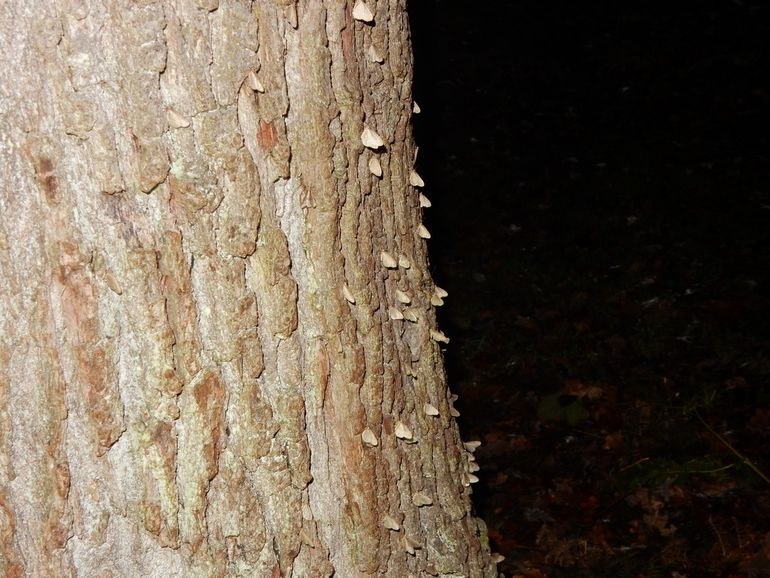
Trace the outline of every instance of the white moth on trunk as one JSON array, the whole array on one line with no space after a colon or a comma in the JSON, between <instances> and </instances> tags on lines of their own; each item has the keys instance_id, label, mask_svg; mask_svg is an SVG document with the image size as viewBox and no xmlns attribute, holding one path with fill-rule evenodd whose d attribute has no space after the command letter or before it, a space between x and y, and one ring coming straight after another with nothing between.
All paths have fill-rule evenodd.
<instances>
[{"instance_id":1,"label":"white moth on trunk","mask_svg":"<svg viewBox=\"0 0 770 578\"><path fill-rule=\"evenodd\" d=\"M183 115L177 111L173 109L169 108L167 111L167 118L169 125L173 128L185 128L190 126L191 122L189 118Z\"/></svg>"},{"instance_id":2,"label":"white moth on trunk","mask_svg":"<svg viewBox=\"0 0 770 578\"><path fill-rule=\"evenodd\" d=\"M361 134L361 141L364 146L373 150L376 150L384 146L384 142L378 133L373 130L366 125Z\"/></svg>"},{"instance_id":3,"label":"white moth on trunk","mask_svg":"<svg viewBox=\"0 0 770 578\"><path fill-rule=\"evenodd\" d=\"M397 260L389 253L383 250L380 255L381 262L383 266L389 269L397 268L398 264Z\"/></svg>"},{"instance_id":4,"label":"white moth on trunk","mask_svg":"<svg viewBox=\"0 0 770 578\"><path fill-rule=\"evenodd\" d=\"M387 514L382 521L382 525L389 530L398 531L400 530L400 525L394 518Z\"/></svg>"},{"instance_id":5,"label":"white moth on trunk","mask_svg":"<svg viewBox=\"0 0 770 578\"><path fill-rule=\"evenodd\" d=\"M417 187L424 187L425 185L424 181L416 171L412 169L409 176L409 182L412 186Z\"/></svg>"},{"instance_id":6,"label":"white moth on trunk","mask_svg":"<svg viewBox=\"0 0 770 578\"><path fill-rule=\"evenodd\" d=\"M395 428L395 433L396 437L402 439L406 440L410 440L414 437L409 427L401 421L397 421Z\"/></svg>"},{"instance_id":7,"label":"white moth on trunk","mask_svg":"<svg viewBox=\"0 0 770 578\"><path fill-rule=\"evenodd\" d=\"M353 304L357 303L352 293L347 284L344 284L342 290L343 295L348 302L352 304Z\"/></svg>"},{"instance_id":8,"label":"white moth on trunk","mask_svg":"<svg viewBox=\"0 0 770 578\"><path fill-rule=\"evenodd\" d=\"M112 274L110 271L105 271L103 278L105 283L112 291L118 295L122 295L123 291L122 287Z\"/></svg>"},{"instance_id":9,"label":"white moth on trunk","mask_svg":"<svg viewBox=\"0 0 770 578\"><path fill-rule=\"evenodd\" d=\"M442 342L448 344L450 340L444 333L439 330L431 330L430 333L431 338L438 342Z\"/></svg>"},{"instance_id":10,"label":"white moth on trunk","mask_svg":"<svg viewBox=\"0 0 770 578\"><path fill-rule=\"evenodd\" d=\"M409 260L406 256L402 254L398 256L398 262L399 266L405 269L409 269L411 266L411 264Z\"/></svg>"},{"instance_id":11,"label":"white moth on trunk","mask_svg":"<svg viewBox=\"0 0 770 578\"><path fill-rule=\"evenodd\" d=\"M420 544L405 534L402 534L402 544L404 548L407 553L413 556L415 555L415 549L421 549Z\"/></svg>"},{"instance_id":12,"label":"white moth on trunk","mask_svg":"<svg viewBox=\"0 0 770 578\"><path fill-rule=\"evenodd\" d=\"M420 224L418 228L418 236L424 239L430 239L431 235L427 228L422 224Z\"/></svg>"},{"instance_id":13,"label":"white moth on trunk","mask_svg":"<svg viewBox=\"0 0 770 578\"><path fill-rule=\"evenodd\" d=\"M366 428L361 434L362 441L369 446L374 447L378 445L378 439L370 428Z\"/></svg>"},{"instance_id":14,"label":"white moth on trunk","mask_svg":"<svg viewBox=\"0 0 770 578\"><path fill-rule=\"evenodd\" d=\"M373 45L370 45L367 51L368 56L371 62L380 63L384 62L384 59L377 48Z\"/></svg>"},{"instance_id":15,"label":"white moth on trunk","mask_svg":"<svg viewBox=\"0 0 770 578\"><path fill-rule=\"evenodd\" d=\"M378 158L372 155L368 162L368 167L371 173L377 177L381 177L383 173L382 169L381 164Z\"/></svg>"},{"instance_id":16,"label":"white moth on trunk","mask_svg":"<svg viewBox=\"0 0 770 578\"><path fill-rule=\"evenodd\" d=\"M400 303L407 304L411 303L411 299L409 295L406 293L398 289L396 289L395 294L396 300L400 302Z\"/></svg>"},{"instance_id":17,"label":"white moth on trunk","mask_svg":"<svg viewBox=\"0 0 770 578\"><path fill-rule=\"evenodd\" d=\"M480 446L482 442L478 440L474 440L472 441L468 441L463 444L466 450L472 453L476 451Z\"/></svg>"},{"instance_id":18,"label":"white moth on trunk","mask_svg":"<svg viewBox=\"0 0 770 578\"><path fill-rule=\"evenodd\" d=\"M374 19L374 15L371 9L365 1L361 0L357 0L354 6L352 13L354 19L364 22L372 22Z\"/></svg>"},{"instance_id":19,"label":"white moth on trunk","mask_svg":"<svg viewBox=\"0 0 770 578\"><path fill-rule=\"evenodd\" d=\"M407 308L403 313L404 320L405 319L413 323L417 323L419 319L419 318L416 312L413 308Z\"/></svg>"},{"instance_id":20,"label":"white moth on trunk","mask_svg":"<svg viewBox=\"0 0 770 578\"><path fill-rule=\"evenodd\" d=\"M265 91L264 87L254 71L250 71L247 77L247 83L249 87L255 92L264 93Z\"/></svg>"},{"instance_id":21,"label":"white moth on trunk","mask_svg":"<svg viewBox=\"0 0 770 578\"><path fill-rule=\"evenodd\" d=\"M418 491L413 494L412 499L413 504L418 507L428 506L433 504L433 500L429 495L422 491Z\"/></svg>"},{"instance_id":22,"label":"white moth on trunk","mask_svg":"<svg viewBox=\"0 0 770 578\"><path fill-rule=\"evenodd\" d=\"M298 26L298 18L297 5L293 1L287 8L287 20L292 28L296 30Z\"/></svg>"},{"instance_id":23,"label":"white moth on trunk","mask_svg":"<svg viewBox=\"0 0 770 578\"><path fill-rule=\"evenodd\" d=\"M436 407L431 404L426 402L423 406L423 410L426 415L431 416L437 416L439 415L439 411Z\"/></svg>"},{"instance_id":24,"label":"white moth on trunk","mask_svg":"<svg viewBox=\"0 0 770 578\"><path fill-rule=\"evenodd\" d=\"M395 320L400 320L404 319L404 315L403 314L398 308L394 307L390 307L388 311L390 319Z\"/></svg>"},{"instance_id":25,"label":"white moth on trunk","mask_svg":"<svg viewBox=\"0 0 770 578\"><path fill-rule=\"evenodd\" d=\"M430 200L424 194L420 193L419 197L420 207L424 208L428 208L432 206L432 204Z\"/></svg>"}]
</instances>

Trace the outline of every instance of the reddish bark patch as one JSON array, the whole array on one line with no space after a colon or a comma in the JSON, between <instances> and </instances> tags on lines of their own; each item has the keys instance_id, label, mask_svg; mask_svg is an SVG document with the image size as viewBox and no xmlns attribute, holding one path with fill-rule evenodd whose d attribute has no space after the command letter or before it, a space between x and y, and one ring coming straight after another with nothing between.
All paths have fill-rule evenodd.
<instances>
[{"instance_id":1,"label":"reddish bark patch","mask_svg":"<svg viewBox=\"0 0 770 578\"><path fill-rule=\"evenodd\" d=\"M352 10L349 5L346 14L346 25L340 35L342 44L343 54L343 59L345 64L344 69L348 76L352 76L357 68L355 64L356 60L354 36L354 22L352 16Z\"/></svg>"},{"instance_id":2,"label":"reddish bark patch","mask_svg":"<svg viewBox=\"0 0 770 578\"><path fill-rule=\"evenodd\" d=\"M177 450L177 437L172 424L165 422L158 422L152 433L151 438L163 459L163 462L166 470L172 474L175 469L175 461Z\"/></svg>"},{"instance_id":3,"label":"reddish bark patch","mask_svg":"<svg viewBox=\"0 0 770 578\"><path fill-rule=\"evenodd\" d=\"M220 445L222 411L224 392L224 387L218 376L212 373L208 373L194 386L193 396L197 405L205 419L205 423L208 424L206 440L201 450L201 458L207 466L207 479L211 481L218 471L217 461Z\"/></svg>"},{"instance_id":4,"label":"reddish bark patch","mask_svg":"<svg viewBox=\"0 0 770 578\"><path fill-rule=\"evenodd\" d=\"M271 122L267 122L263 120L259 120L259 127L257 133L257 140L259 145L263 150L270 151L274 147L277 140L277 132L274 126Z\"/></svg>"},{"instance_id":5,"label":"reddish bark patch","mask_svg":"<svg viewBox=\"0 0 770 578\"><path fill-rule=\"evenodd\" d=\"M122 405L117 392L116 377L114 373L114 357L111 351L107 351L103 346L91 347L79 347L77 353L77 357L81 373L85 396L88 403L88 413L92 423L95 428L99 443L96 454L101 455L116 442L124 430L122 418Z\"/></svg>"},{"instance_id":6,"label":"reddish bark patch","mask_svg":"<svg viewBox=\"0 0 770 578\"><path fill-rule=\"evenodd\" d=\"M55 479L57 493L60 498L64 499L68 496L71 482L69 465L66 461L62 461L54 465L54 481Z\"/></svg>"},{"instance_id":7,"label":"reddish bark patch","mask_svg":"<svg viewBox=\"0 0 770 578\"><path fill-rule=\"evenodd\" d=\"M145 506L144 526L147 531L156 536L160 534L161 524L161 512L160 505L156 502L152 502Z\"/></svg>"},{"instance_id":8,"label":"reddish bark patch","mask_svg":"<svg viewBox=\"0 0 770 578\"><path fill-rule=\"evenodd\" d=\"M50 158L44 156L34 157L34 163L36 176L39 183L42 188L46 198L49 203L56 203L59 190L58 178L54 173L54 165Z\"/></svg>"},{"instance_id":9,"label":"reddish bark patch","mask_svg":"<svg viewBox=\"0 0 770 578\"><path fill-rule=\"evenodd\" d=\"M9 578L19 578L24 575L24 569L23 565L19 563L19 556L14 544L15 526L16 526L14 513L7 503L4 495L0 494L0 556L5 562L4 572L3 576Z\"/></svg>"},{"instance_id":10,"label":"reddish bark patch","mask_svg":"<svg viewBox=\"0 0 770 578\"><path fill-rule=\"evenodd\" d=\"M193 391L196 403L200 409L207 409L209 405L209 399L211 398L213 389L217 386L215 377L211 374L209 374L199 382L195 387Z\"/></svg>"},{"instance_id":11,"label":"reddish bark patch","mask_svg":"<svg viewBox=\"0 0 770 578\"><path fill-rule=\"evenodd\" d=\"M62 519L62 512L59 506L49 511L45 526L44 535L45 546L44 551L53 558L53 552L63 549L70 534L67 522Z\"/></svg>"},{"instance_id":12,"label":"reddish bark patch","mask_svg":"<svg viewBox=\"0 0 770 578\"><path fill-rule=\"evenodd\" d=\"M61 307L67 338L78 363L78 377L83 389L82 393L87 403L87 411L99 442L96 455L102 455L123 433L123 407L118 392L113 348L109 341L96 345L101 339L95 291L85 267L87 258L81 254L75 244L69 241L63 241L57 245L56 261L59 265L56 278L64 296Z\"/></svg>"},{"instance_id":13,"label":"reddish bark patch","mask_svg":"<svg viewBox=\"0 0 770 578\"><path fill-rule=\"evenodd\" d=\"M178 547L179 535L175 514L164 511L160 501L159 496L164 490L173 489L173 485L174 473L177 467L176 461L177 451L177 438L173 425L168 422L158 422L151 431L150 444L143 450L156 457L160 458L160 468L154 471L150 471L146 477L145 496L142 507L144 514L144 526L147 531L157 536L160 543L166 547L174 548Z\"/></svg>"}]
</instances>

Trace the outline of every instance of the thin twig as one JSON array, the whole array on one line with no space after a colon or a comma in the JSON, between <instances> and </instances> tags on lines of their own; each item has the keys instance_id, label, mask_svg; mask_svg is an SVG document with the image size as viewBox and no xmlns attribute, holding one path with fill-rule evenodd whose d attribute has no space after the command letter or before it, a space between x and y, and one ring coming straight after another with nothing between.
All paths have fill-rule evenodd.
<instances>
[{"instance_id":1,"label":"thin twig","mask_svg":"<svg viewBox=\"0 0 770 578\"><path fill-rule=\"evenodd\" d=\"M714 524L711 516L709 516L708 521L713 530L717 537L721 547L723 556L724 558L726 555L726 549L722 538L720 533Z\"/></svg>"},{"instance_id":2,"label":"thin twig","mask_svg":"<svg viewBox=\"0 0 770 578\"><path fill-rule=\"evenodd\" d=\"M743 550L743 546L741 536L740 528L739 528L737 520L735 516L732 516L732 520L734 524L735 531L737 539L739 550Z\"/></svg>"},{"instance_id":3,"label":"thin twig","mask_svg":"<svg viewBox=\"0 0 770 578\"><path fill-rule=\"evenodd\" d=\"M650 458L648 457L643 457L630 464L627 465L619 469L620 472L625 471L631 468L650 460Z\"/></svg>"},{"instance_id":4,"label":"thin twig","mask_svg":"<svg viewBox=\"0 0 770 578\"><path fill-rule=\"evenodd\" d=\"M759 476L767 483L770 485L770 478L763 473L751 460L736 449L725 439L711 427L699 413L697 409L693 409L695 414L701 422L708 430L712 434L736 456L741 462L747 466Z\"/></svg>"},{"instance_id":5,"label":"thin twig","mask_svg":"<svg viewBox=\"0 0 770 578\"><path fill-rule=\"evenodd\" d=\"M734 463L730 463L730 464L716 468L705 470L667 470L667 473L674 474L712 474L721 472L734 467L735 465Z\"/></svg>"}]
</instances>

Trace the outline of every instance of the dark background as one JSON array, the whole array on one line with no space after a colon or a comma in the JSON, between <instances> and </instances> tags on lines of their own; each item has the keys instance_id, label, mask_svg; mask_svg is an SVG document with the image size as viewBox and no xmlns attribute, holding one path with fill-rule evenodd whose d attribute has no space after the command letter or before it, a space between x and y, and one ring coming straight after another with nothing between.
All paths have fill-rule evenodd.
<instances>
[{"instance_id":1,"label":"dark background","mask_svg":"<svg viewBox=\"0 0 770 578\"><path fill-rule=\"evenodd\" d=\"M450 292L439 322L452 341L445 352L451 388L459 394L460 424L465 438L484 441L476 456L482 468L473 494L478 512L488 523L493 549L507 556L500 569L514 576L770 576L770 483L762 477L770 473L770 153L770 5L759 1L647 2L466 1L412 0L409 6L415 57L415 98L423 110L414 120L419 151L418 168L434 206L425 212L434 280Z\"/></svg>"}]
</instances>

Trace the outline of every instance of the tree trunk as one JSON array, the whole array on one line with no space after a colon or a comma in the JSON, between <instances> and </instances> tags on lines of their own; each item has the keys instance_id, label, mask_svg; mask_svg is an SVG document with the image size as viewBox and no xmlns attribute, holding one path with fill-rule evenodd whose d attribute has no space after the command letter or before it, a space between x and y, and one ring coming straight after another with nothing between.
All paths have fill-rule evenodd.
<instances>
[{"instance_id":1,"label":"tree trunk","mask_svg":"<svg viewBox=\"0 0 770 578\"><path fill-rule=\"evenodd\" d=\"M411 48L404 0L257 0L119 0L11 0L0 13L0 204L0 574L4 576L213 576L296 577L453 576L495 577L483 524L471 515L469 454L460 442L446 382L433 306L442 302L428 271L419 177L413 171Z\"/></svg>"}]
</instances>

